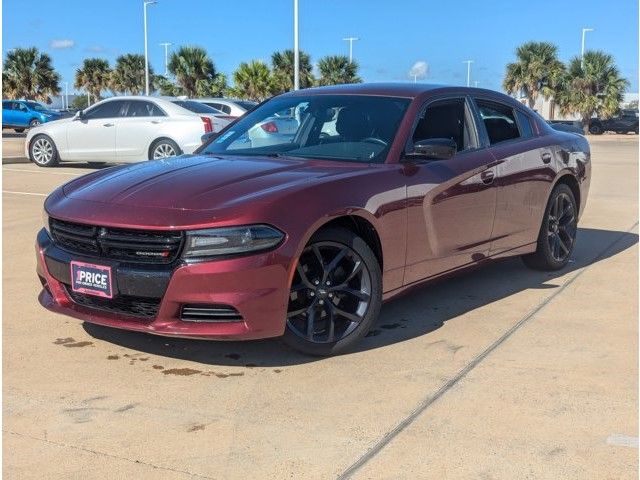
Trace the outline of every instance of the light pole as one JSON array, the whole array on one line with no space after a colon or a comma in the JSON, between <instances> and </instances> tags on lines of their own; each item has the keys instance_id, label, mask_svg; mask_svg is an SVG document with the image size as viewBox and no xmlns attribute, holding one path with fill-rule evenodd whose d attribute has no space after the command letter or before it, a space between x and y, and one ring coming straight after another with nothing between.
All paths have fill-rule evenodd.
<instances>
[{"instance_id":1,"label":"light pole","mask_svg":"<svg viewBox=\"0 0 640 480\"><path fill-rule=\"evenodd\" d=\"M353 42L359 40L359 38L357 37L347 37L342 39L344 40L342 41L348 41L349 43L349 62L352 63L352 59L353 55L352 56L353 48Z\"/></svg>"},{"instance_id":2,"label":"light pole","mask_svg":"<svg viewBox=\"0 0 640 480\"><path fill-rule=\"evenodd\" d=\"M163 46L164 46L165 58L165 76L168 76L168 47L172 45L172 43L164 42L166 43L161 43L158 45Z\"/></svg>"},{"instance_id":3,"label":"light pole","mask_svg":"<svg viewBox=\"0 0 640 480\"><path fill-rule=\"evenodd\" d=\"M582 31L581 53L581 68L584 68L584 62L585 42L585 36L587 32L591 32L595 30L592 28L583 28Z\"/></svg>"},{"instance_id":4,"label":"light pole","mask_svg":"<svg viewBox=\"0 0 640 480\"><path fill-rule=\"evenodd\" d=\"M298 9L298 0L294 0L294 90L299 90L299 31L298 18L299 14Z\"/></svg>"},{"instance_id":5,"label":"light pole","mask_svg":"<svg viewBox=\"0 0 640 480\"><path fill-rule=\"evenodd\" d=\"M144 28L144 45L145 67L145 95L149 96L149 73L148 60L147 21L147 6L152 4L156 4L158 2L155 0L144 0L143 6Z\"/></svg>"},{"instance_id":6,"label":"light pole","mask_svg":"<svg viewBox=\"0 0 640 480\"><path fill-rule=\"evenodd\" d=\"M463 63L467 63L467 87L471 86L470 85L470 77L471 67L471 63L474 63L474 60L467 60L462 62Z\"/></svg>"}]
</instances>

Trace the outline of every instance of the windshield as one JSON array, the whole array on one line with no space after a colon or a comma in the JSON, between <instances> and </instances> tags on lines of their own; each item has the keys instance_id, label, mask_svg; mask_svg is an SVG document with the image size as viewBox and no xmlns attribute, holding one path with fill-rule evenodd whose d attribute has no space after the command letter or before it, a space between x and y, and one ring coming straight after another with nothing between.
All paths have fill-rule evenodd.
<instances>
[{"instance_id":1,"label":"windshield","mask_svg":"<svg viewBox=\"0 0 640 480\"><path fill-rule=\"evenodd\" d=\"M374 163L382 163L385 159L401 120L410 102L407 98L356 95L308 95L310 96L277 97L244 116L221 135L203 148L202 153L243 155L290 156L307 158Z\"/></svg>"},{"instance_id":2,"label":"windshield","mask_svg":"<svg viewBox=\"0 0 640 480\"><path fill-rule=\"evenodd\" d=\"M215 115L224 115L224 113L206 104L198 102L185 100L176 100L178 101L173 101L173 103L190 111L195 113L199 113Z\"/></svg>"},{"instance_id":3,"label":"windshield","mask_svg":"<svg viewBox=\"0 0 640 480\"><path fill-rule=\"evenodd\" d=\"M31 108L32 110L41 111L46 111L48 110L46 107L39 103L30 101L31 102L26 102L30 109Z\"/></svg>"}]
</instances>

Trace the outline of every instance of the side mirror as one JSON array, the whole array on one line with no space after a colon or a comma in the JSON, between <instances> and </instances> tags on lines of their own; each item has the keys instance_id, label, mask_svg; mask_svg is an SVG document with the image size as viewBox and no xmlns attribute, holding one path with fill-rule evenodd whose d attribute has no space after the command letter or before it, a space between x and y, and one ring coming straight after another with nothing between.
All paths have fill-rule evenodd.
<instances>
[{"instance_id":1,"label":"side mirror","mask_svg":"<svg viewBox=\"0 0 640 480\"><path fill-rule=\"evenodd\" d=\"M201 136L201 143L204 144L218 137L220 133L216 132L208 132Z\"/></svg>"},{"instance_id":2,"label":"side mirror","mask_svg":"<svg viewBox=\"0 0 640 480\"><path fill-rule=\"evenodd\" d=\"M457 153L457 144L453 140L446 138L429 138L431 139L421 140L415 143L413 147L413 151L405 153L404 157L413 160L445 160L451 158Z\"/></svg>"},{"instance_id":3,"label":"side mirror","mask_svg":"<svg viewBox=\"0 0 640 480\"><path fill-rule=\"evenodd\" d=\"M84 114L83 110L78 110L75 114L73 118L73 120L80 120L83 118Z\"/></svg>"}]
</instances>

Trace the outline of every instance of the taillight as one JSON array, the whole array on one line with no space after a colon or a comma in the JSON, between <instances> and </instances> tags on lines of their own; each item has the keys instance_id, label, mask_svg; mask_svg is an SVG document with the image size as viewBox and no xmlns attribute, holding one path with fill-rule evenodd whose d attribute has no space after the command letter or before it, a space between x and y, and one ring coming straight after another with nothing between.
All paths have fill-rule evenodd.
<instances>
[{"instance_id":1,"label":"taillight","mask_svg":"<svg viewBox=\"0 0 640 480\"><path fill-rule=\"evenodd\" d=\"M214 131L213 130L211 119L207 117L201 117L202 120L204 124L205 133L209 133Z\"/></svg>"},{"instance_id":2,"label":"taillight","mask_svg":"<svg viewBox=\"0 0 640 480\"><path fill-rule=\"evenodd\" d=\"M278 129L276 123L272 121L269 121L269 122L262 124L261 127L265 132L270 133L278 133Z\"/></svg>"}]
</instances>

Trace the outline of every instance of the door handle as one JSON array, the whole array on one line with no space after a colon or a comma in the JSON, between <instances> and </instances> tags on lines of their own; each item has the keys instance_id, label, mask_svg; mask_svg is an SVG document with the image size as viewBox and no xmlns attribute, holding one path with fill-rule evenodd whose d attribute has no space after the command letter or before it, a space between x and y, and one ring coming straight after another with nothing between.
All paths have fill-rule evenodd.
<instances>
[{"instance_id":1,"label":"door handle","mask_svg":"<svg viewBox=\"0 0 640 480\"><path fill-rule=\"evenodd\" d=\"M106 127L111 127L115 125L112 123L106 123L102 125Z\"/></svg>"},{"instance_id":2,"label":"door handle","mask_svg":"<svg viewBox=\"0 0 640 480\"><path fill-rule=\"evenodd\" d=\"M151 123L153 124L157 124L162 123L158 120L152 120Z\"/></svg>"},{"instance_id":3,"label":"door handle","mask_svg":"<svg viewBox=\"0 0 640 480\"><path fill-rule=\"evenodd\" d=\"M543 162L543 163L548 164L551 162L551 157L552 159L551 153L547 152L541 154L541 158Z\"/></svg>"},{"instance_id":4,"label":"door handle","mask_svg":"<svg viewBox=\"0 0 640 480\"><path fill-rule=\"evenodd\" d=\"M480 176L483 183L486 184L490 184L494 181L495 173L491 170L486 170L482 172Z\"/></svg>"}]
</instances>

